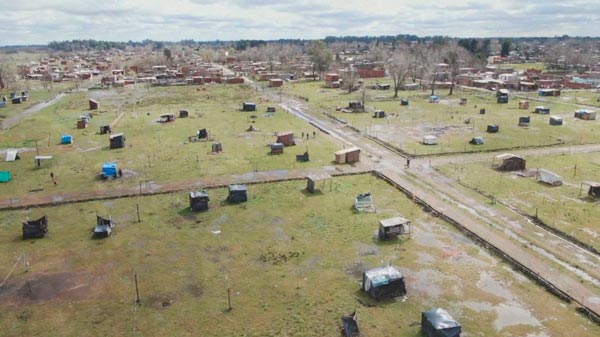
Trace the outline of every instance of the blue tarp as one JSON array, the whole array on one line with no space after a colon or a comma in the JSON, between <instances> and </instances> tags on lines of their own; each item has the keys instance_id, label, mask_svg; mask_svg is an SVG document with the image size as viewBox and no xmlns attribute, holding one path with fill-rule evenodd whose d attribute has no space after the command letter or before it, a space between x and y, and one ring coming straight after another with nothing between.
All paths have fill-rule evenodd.
<instances>
[{"instance_id":1,"label":"blue tarp","mask_svg":"<svg viewBox=\"0 0 600 337\"><path fill-rule=\"evenodd\" d=\"M11 175L9 171L0 171L0 182L7 182L11 180L12 179Z\"/></svg>"},{"instance_id":2,"label":"blue tarp","mask_svg":"<svg viewBox=\"0 0 600 337\"><path fill-rule=\"evenodd\" d=\"M108 163L104 163L102 167L102 173L104 177L116 177L117 175L117 164L112 162L106 162Z\"/></svg>"},{"instance_id":3,"label":"blue tarp","mask_svg":"<svg viewBox=\"0 0 600 337\"><path fill-rule=\"evenodd\" d=\"M69 144L73 143L73 136L71 135L65 134L61 136L61 144Z\"/></svg>"}]
</instances>

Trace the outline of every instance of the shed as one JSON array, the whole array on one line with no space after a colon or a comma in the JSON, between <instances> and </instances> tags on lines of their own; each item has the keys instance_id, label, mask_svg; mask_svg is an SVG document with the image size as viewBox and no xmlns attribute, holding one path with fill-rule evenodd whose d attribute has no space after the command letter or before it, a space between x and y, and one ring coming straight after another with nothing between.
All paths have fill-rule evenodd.
<instances>
[{"instance_id":1,"label":"shed","mask_svg":"<svg viewBox=\"0 0 600 337\"><path fill-rule=\"evenodd\" d=\"M274 79L270 79L269 82L269 87L279 87L283 86L283 80L278 78Z\"/></svg>"},{"instance_id":2,"label":"shed","mask_svg":"<svg viewBox=\"0 0 600 337\"><path fill-rule=\"evenodd\" d=\"M54 157L52 156L39 156L39 155L34 157L34 160L36 168L40 168L42 164L42 160L43 161L51 162L49 161Z\"/></svg>"},{"instance_id":3,"label":"shed","mask_svg":"<svg viewBox=\"0 0 600 337\"><path fill-rule=\"evenodd\" d=\"M586 181L581 183L581 189L583 188L583 185L588 185L589 187L588 192L587 194L592 197L596 198L600 197L600 183L596 182ZM581 194L581 190L580 191Z\"/></svg>"},{"instance_id":4,"label":"shed","mask_svg":"<svg viewBox=\"0 0 600 337\"><path fill-rule=\"evenodd\" d=\"M484 144L484 141L482 137L473 137L469 142L470 144L475 145L480 145Z\"/></svg>"},{"instance_id":5,"label":"shed","mask_svg":"<svg viewBox=\"0 0 600 337\"><path fill-rule=\"evenodd\" d=\"M376 209L372 195L369 191L368 193L364 193L360 194L355 197L354 206L355 209L359 212L376 212Z\"/></svg>"},{"instance_id":6,"label":"shed","mask_svg":"<svg viewBox=\"0 0 600 337\"><path fill-rule=\"evenodd\" d=\"M102 125L104 126L100 126L100 134L112 133L110 132L112 131L110 125Z\"/></svg>"},{"instance_id":7,"label":"shed","mask_svg":"<svg viewBox=\"0 0 600 337\"><path fill-rule=\"evenodd\" d=\"M36 220L28 220L23 222L22 227L22 231L23 239L36 238L43 238L47 234L48 230L48 220L46 214L40 218Z\"/></svg>"},{"instance_id":8,"label":"shed","mask_svg":"<svg viewBox=\"0 0 600 337\"><path fill-rule=\"evenodd\" d=\"M350 314L346 316L342 316L341 318L342 322L342 332L344 337L358 337L361 335L360 334L357 322L357 315L356 311L355 311Z\"/></svg>"},{"instance_id":9,"label":"shed","mask_svg":"<svg viewBox=\"0 0 600 337\"><path fill-rule=\"evenodd\" d=\"M504 96L505 95L501 96L497 96L497 103L502 104L508 103L509 99L508 95Z\"/></svg>"},{"instance_id":10,"label":"shed","mask_svg":"<svg viewBox=\"0 0 600 337\"><path fill-rule=\"evenodd\" d=\"M538 94L540 96L560 96L561 92L561 90L559 89L539 89Z\"/></svg>"},{"instance_id":11,"label":"shed","mask_svg":"<svg viewBox=\"0 0 600 337\"><path fill-rule=\"evenodd\" d=\"M461 325L457 322L454 319L446 310L439 308L433 308L428 311L422 312L422 316L421 327L426 337L460 337L461 329Z\"/></svg>"},{"instance_id":12,"label":"shed","mask_svg":"<svg viewBox=\"0 0 600 337\"><path fill-rule=\"evenodd\" d=\"M174 113L167 113L169 114L164 114L160 115L160 119L159 122L163 123L174 122L176 117Z\"/></svg>"},{"instance_id":13,"label":"shed","mask_svg":"<svg viewBox=\"0 0 600 337\"><path fill-rule=\"evenodd\" d=\"M549 123L551 125L558 126L563 125L563 121L562 117L554 116L550 116Z\"/></svg>"},{"instance_id":14,"label":"shed","mask_svg":"<svg viewBox=\"0 0 600 337\"><path fill-rule=\"evenodd\" d=\"M73 142L73 137L72 135L64 134L61 137L61 144L72 144Z\"/></svg>"},{"instance_id":15,"label":"shed","mask_svg":"<svg viewBox=\"0 0 600 337\"><path fill-rule=\"evenodd\" d=\"M535 108L535 113L544 114L549 114L550 112L550 108L543 106L539 106Z\"/></svg>"},{"instance_id":16,"label":"shed","mask_svg":"<svg viewBox=\"0 0 600 337\"><path fill-rule=\"evenodd\" d=\"M321 173L312 173L307 176L307 190L312 193L314 193L318 189L317 184L318 182L322 182L321 188L324 188L326 180L330 180L332 178L329 174L324 172L319 172Z\"/></svg>"},{"instance_id":17,"label":"shed","mask_svg":"<svg viewBox=\"0 0 600 337\"><path fill-rule=\"evenodd\" d=\"M363 272L362 289L377 300L393 297L404 296L406 293L406 289L403 276L394 266L384 266L386 267L374 268Z\"/></svg>"},{"instance_id":18,"label":"shed","mask_svg":"<svg viewBox=\"0 0 600 337\"><path fill-rule=\"evenodd\" d=\"M18 150L16 149L8 149L6 152L6 156L5 160L8 162L13 162L20 159L20 157L18 154Z\"/></svg>"},{"instance_id":19,"label":"shed","mask_svg":"<svg viewBox=\"0 0 600 337\"><path fill-rule=\"evenodd\" d=\"M98 110L99 108L99 104L96 100L92 99L90 99L88 100L89 104L89 110Z\"/></svg>"},{"instance_id":20,"label":"shed","mask_svg":"<svg viewBox=\"0 0 600 337\"><path fill-rule=\"evenodd\" d=\"M256 103L252 102L243 102L242 110L245 111L256 111Z\"/></svg>"},{"instance_id":21,"label":"shed","mask_svg":"<svg viewBox=\"0 0 600 337\"><path fill-rule=\"evenodd\" d=\"M114 149L121 148L125 147L125 137L123 133L117 133L119 134L110 135L109 138L109 144L110 149Z\"/></svg>"},{"instance_id":22,"label":"shed","mask_svg":"<svg viewBox=\"0 0 600 337\"><path fill-rule=\"evenodd\" d=\"M422 144L427 145L437 145L438 141L437 137L433 135L425 135L422 140Z\"/></svg>"},{"instance_id":23,"label":"shed","mask_svg":"<svg viewBox=\"0 0 600 337\"><path fill-rule=\"evenodd\" d=\"M584 120L594 120L596 119L596 115L595 111L594 111L582 109L580 110L575 111L574 116L575 117Z\"/></svg>"},{"instance_id":24,"label":"shed","mask_svg":"<svg viewBox=\"0 0 600 337\"><path fill-rule=\"evenodd\" d=\"M499 126L494 124L490 125L487 125L487 127L486 131L489 133L495 133L499 132Z\"/></svg>"},{"instance_id":25,"label":"shed","mask_svg":"<svg viewBox=\"0 0 600 337\"><path fill-rule=\"evenodd\" d=\"M208 193L205 191L192 191L189 195L190 211L195 212L208 210L208 206L209 198Z\"/></svg>"},{"instance_id":26,"label":"shed","mask_svg":"<svg viewBox=\"0 0 600 337\"><path fill-rule=\"evenodd\" d=\"M485 108L481 108L479 112L481 114L485 114L486 113L486 109Z\"/></svg>"},{"instance_id":27,"label":"shed","mask_svg":"<svg viewBox=\"0 0 600 337\"><path fill-rule=\"evenodd\" d=\"M79 119L78 121L77 119L76 125L77 129L83 129L87 128L88 124L88 120L86 119Z\"/></svg>"},{"instance_id":28,"label":"shed","mask_svg":"<svg viewBox=\"0 0 600 337\"><path fill-rule=\"evenodd\" d=\"M118 168L116 163L112 162L107 162L102 164L102 177L106 179L107 178L116 178L118 175Z\"/></svg>"},{"instance_id":29,"label":"shed","mask_svg":"<svg viewBox=\"0 0 600 337\"><path fill-rule=\"evenodd\" d=\"M401 99L400 102L401 106L408 106L409 104L409 100L407 99Z\"/></svg>"},{"instance_id":30,"label":"shed","mask_svg":"<svg viewBox=\"0 0 600 337\"><path fill-rule=\"evenodd\" d=\"M360 101L349 101L348 109L352 110L352 112L364 112L364 108L365 110L363 103Z\"/></svg>"},{"instance_id":31,"label":"shed","mask_svg":"<svg viewBox=\"0 0 600 337\"><path fill-rule=\"evenodd\" d=\"M218 153L223 152L222 144L220 143L213 143L211 149L213 153Z\"/></svg>"},{"instance_id":32,"label":"shed","mask_svg":"<svg viewBox=\"0 0 600 337\"><path fill-rule=\"evenodd\" d=\"M402 217L397 217L393 218L381 220L379 222L378 238L381 240L389 239L389 238L407 234L408 234L410 238L410 221Z\"/></svg>"},{"instance_id":33,"label":"shed","mask_svg":"<svg viewBox=\"0 0 600 337\"><path fill-rule=\"evenodd\" d=\"M271 154L283 154L284 152L284 144L280 143L272 143L270 146L271 150Z\"/></svg>"},{"instance_id":34,"label":"shed","mask_svg":"<svg viewBox=\"0 0 600 337\"><path fill-rule=\"evenodd\" d=\"M180 110L179 113L179 118L187 118L189 116L189 112L186 110Z\"/></svg>"},{"instance_id":35,"label":"shed","mask_svg":"<svg viewBox=\"0 0 600 337\"><path fill-rule=\"evenodd\" d=\"M552 186L558 186L562 185L562 177L550 171L543 169L538 169L536 179L536 181L545 183Z\"/></svg>"},{"instance_id":36,"label":"shed","mask_svg":"<svg viewBox=\"0 0 600 337\"><path fill-rule=\"evenodd\" d=\"M267 108L267 112L276 112L276 107L274 106L268 106Z\"/></svg>"},{"instance_id":37,"label":"shed","mask_svg":"<svg viewBox=\"0 0 600 337\"><path fill-rule=\"evenodd\" d=\"M429 102L432 103L439 103L439 96L435 95L431 95L429 98Z\"/></svg>"},{"instance_id":38,"label":"shed","mask_svg":"<svg viewBox=\"0 0 600 337\"><path fill-rule=\"evenodd\" d=\"M277 138L276 143L280 143L284 145L285 146L291 146L295 145L294 134L292 131L285 131L281 132L277 132Z\"/></svg>"},{"instance_id":39,"label":"shed","mask_svg":"<svg viewBox=\"0 0 600 337\"><path fill-rule=\"evenodd\" d=\"M204 139L208 138L208 133L206 128L201 129L197 130L197 135L199 139Z\"/></svg>"},{"instance_id":40,"label":"shed","mask_svg":"<svg viewBox=\"0 0 600 337\"><path fill-rule=\"evenodd\" d=\"M386 115L385 111L383 110L375 110L373 114L373 118L384 118Z\"/></svg>"},{"instance_id":41,"label":"shed","mask_svg":"<svg viewBox=\"0 0 600 337\"><path fill-rule=\"evenodd\" d=\"M113 228L115 225L110 218L106 219L100 216L97 216L97 223L93 230L93 234L92 237L95 238L105 238L111 235Z\"/></svg>"},{"instance_id":42,"label":"shed","mask_svg":"<svg viewBox=\"0 0 600 337\"><path fill-rule=\"evenodd\" d=\"M360 159L360 149L356 147L351 147L351 148L340 150L336 152L335 153L335 162L340 164L347 163L351 163L358 162Z\"/></svg>"},{"instance_id":43,"label":"shed","mask_svg":"<svg viewBox=\"0 0 600 337\"><path fill-rule=\"evenodd\" d=\"M529 109L529 101L525 100L521 100L520 102L519 100L519 109L523 109L524 110Z\"/></svg>"},{"instance_id":44,"label":"shed","mask_svg":"<svg viewBox=\"0 0 600 337\"><path fill-rule=\"evenodd\" d=\"M6 101L2 100L1 102L0 100L0 108L6 108Z\"/></svg>"},{"instance_id":45,"label":"shed","mask_svg":"<svg viewBox=\"0 0 600 337\"><path fill-rule=\"evenodd\" d=\"M512 171L525 170L526 166L526 160L523 158L513 154L506 153L495 156L493 160L492 166L501 171Z\"/></svg>"},{"instance_id":46,"label":"shed","mask_svg":"<svg viewBox=\"0 0 600 337\"><path fill-rule=\"evenodd\" d=\"M12 178L10 171L0 171L0 182L9 182Z\"/></svg>"},{"instance_id":47,"label":"shed","mask_svg":"<svg viewBox=\"0 0 600 337\"><path fill-rule=\"evenodd\" d=\"M239 184L235 184L233 185L229 185L228 189L229 189L227 201L234 203L244 202L247 201L247 187L244 185Z\"/></svg>"},{"instance_id":48,"label":"shed","mask_svg":"<svg viewBox=\"0 0 600 337\"><path fill-rule=\"evenodd\" d=\"M296 161L299 162L308 162L309 160L309 154L306 150L302 155L296 155Z\"/></svg>"},{"instance_id":49,"label":"shed","mask_svg":"<svg viewBox=\"0 0 600 337\"><path fill-rule=\"evenodd\" d=\"M530 122L530 117L528 116L521 116L520 118L519 116L518 125L521 126L529 126Z\"/></svg>"}]
</instances>

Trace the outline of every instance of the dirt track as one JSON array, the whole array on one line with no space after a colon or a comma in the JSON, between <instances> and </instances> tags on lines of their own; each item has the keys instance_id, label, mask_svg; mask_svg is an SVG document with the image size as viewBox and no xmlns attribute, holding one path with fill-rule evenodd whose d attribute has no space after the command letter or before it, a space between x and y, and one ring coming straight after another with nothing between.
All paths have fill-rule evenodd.
<instances>
[{"instance_id":1,"label":"dirt track","mask_svg":"<svg viewBox=\"0 0 600 337\"><path fill-rule=\"evenodd\" d=\"M35 104L31 106L26 109L21 113L3 120L0 125L0 129L4 130L11 128L25 118L35 114L45 108L52 105L57 102L61 99L67 94L61 93L55 97L39 103Z\"/></svg>"}]
</instances>

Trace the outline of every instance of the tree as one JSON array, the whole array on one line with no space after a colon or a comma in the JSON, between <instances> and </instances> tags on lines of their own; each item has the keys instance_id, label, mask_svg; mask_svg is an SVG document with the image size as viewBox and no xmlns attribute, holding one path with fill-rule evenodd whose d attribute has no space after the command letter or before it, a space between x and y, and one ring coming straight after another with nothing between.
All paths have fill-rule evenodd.
<instances>
[{"instance_id":1,"label":"tree","mask_svg":"<svg viewBox=\"0 0 600 337\"><path fill-rule=\"evenodd\" d=\"M167 61L167 63L170 63L172 60L172 54L170 49L168 48L164 48L163 50L163 54Z\"/></svg>"},{"instance_id":2,"label":"tree","mask_svg":"<svg viewBox=\"0 0 600 337\"><path fill-rule=\"evenodd\" d=\"M460 69L465 63L470 63L471 59L468 52L463 47L456 45L448 45L443 53L444 58L444 62L448 64L448 68L450 77L451 84L450 88L449 95L452 95L456 83L456 79L460 73Z\"/></svg>"},{"instance_id":3,"label":"tree","mask_svg":"<svg viewBox=\"0 0 600 337\"><path fill-rule=\"evenodd\" d=\"M398 48L388 61L386 65L387 70L390 76L393 80L394 98L398 98L398 92L404 85L408 77L411 72L411 60L409 55L407 51Z\"/></svg>"},{"instance_id":4,"label":"tree","mask_svg":"<svg viewBox=\"0 0 600 337\"><path fill-rule=\"evenodd\" d=\"M342 74L342 80L344 88L348 89L348 93L350 93L354 91L356 82L358 77L358 73L355 68L351 65L346 70L345 68Z\"/></svg>"},{"instance_id":5,"label":"tree","mask_svg":"<svg viewBox=\"0 0 600 337\"><path fill-rule=\"evenodd\" d=\"M10 87L16 80L16 72L14 66L12 64L4 62L0 62L0 89L10 88Z\"/></svg>"},{"instance_id":6,"label":"tree","mask_svg":"<svg viewBox=\"0 0 600 337\"><path fill-rule=\"evenodd\" d=\"M504 40L501 45L501 56L504 57L508 56L510 52L512 43L511 40L507 40Z\"/></svg>"},{"instance_id":7,"label":"tree","mask_svg":"<svg viewBox=\"0 0 600 337\"><path fill-rule=\"evenodd\" d=\"M317 40L310 43L308 50L308 54L313 65L313 74L318 71L321 76L323 72L327 71L333 59L333 55L330 49L326 46L325 42L321 40Z\"/></svg>"}]
</instances>

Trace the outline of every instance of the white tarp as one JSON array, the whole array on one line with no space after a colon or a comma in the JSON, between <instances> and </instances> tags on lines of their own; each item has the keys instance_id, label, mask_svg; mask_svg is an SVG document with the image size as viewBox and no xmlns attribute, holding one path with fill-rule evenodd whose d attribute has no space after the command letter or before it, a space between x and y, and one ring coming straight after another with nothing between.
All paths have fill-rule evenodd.
<instances>
[{"instance_id":1,"label":"white tarp","mask_svg":"<svg viewBox=\"0 0 600 337\"><path fill-rule=\"evenodd\" d=\"M535 180L539 181L555 186L563 185L562 184L562 177L550 171L544 169L540 169L538 170L537 179Z\"/></svg>"},{"instance_id":2,"label":"white tarp","mask_svg":"<svg viewBox=\"0 0 600 337\"><path fill-rule=\"evenodd\" d=\"M428 145L436 145L437 143L437 137L432 135L427 135L423 137L423 144Z\"/></svg>"},{"instance_id":3,"label":"white tarp","mask_svg":"<svg viewBox=\"0 0 600 337\"><path fill-rule=\"evenodd\" d=\"M15 161L17 157L18 151L17 149L8 149L6 153L6 160L7 162L11 162Z\"/></svg>"}]
</instances>

